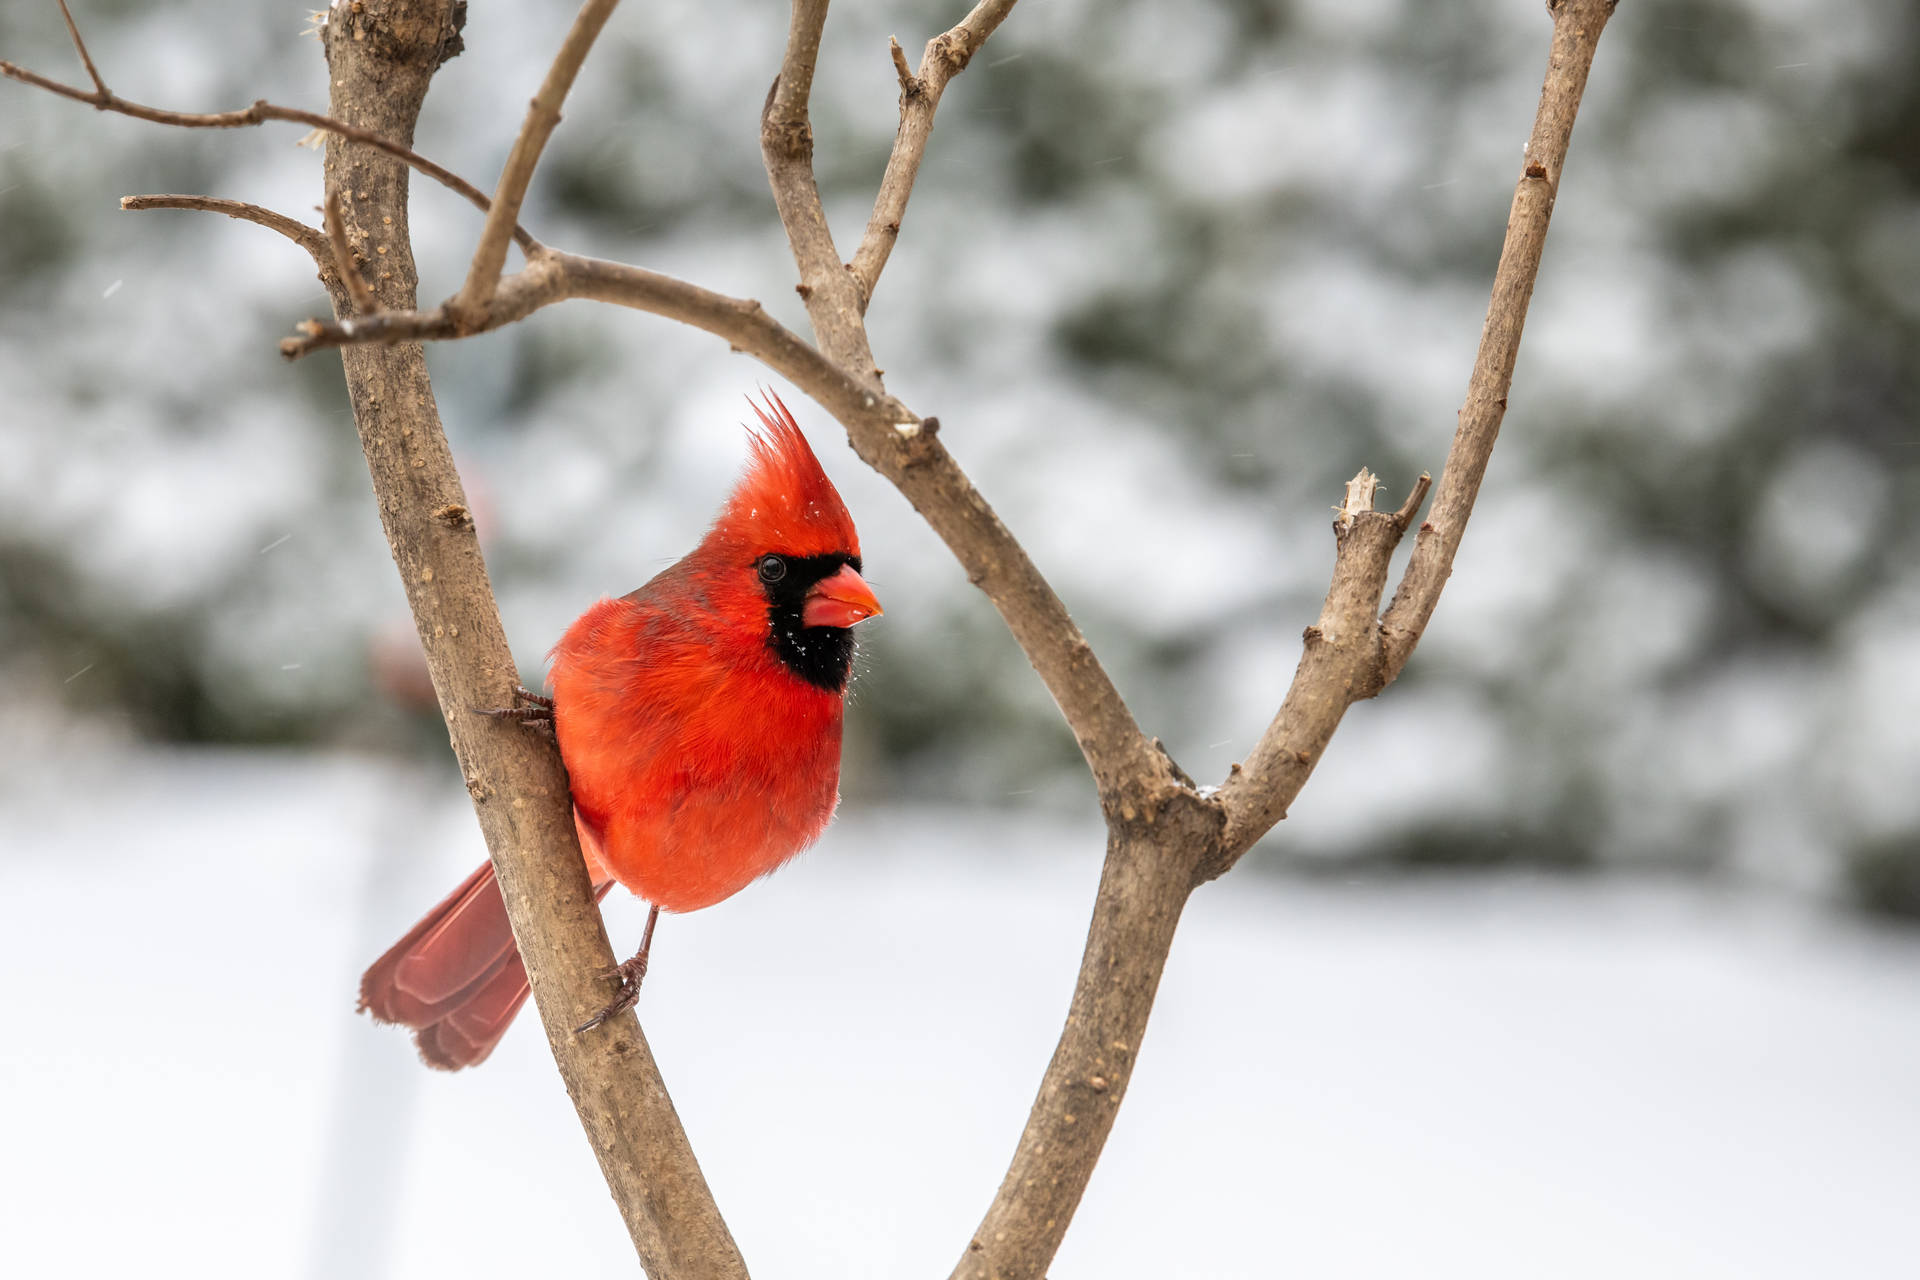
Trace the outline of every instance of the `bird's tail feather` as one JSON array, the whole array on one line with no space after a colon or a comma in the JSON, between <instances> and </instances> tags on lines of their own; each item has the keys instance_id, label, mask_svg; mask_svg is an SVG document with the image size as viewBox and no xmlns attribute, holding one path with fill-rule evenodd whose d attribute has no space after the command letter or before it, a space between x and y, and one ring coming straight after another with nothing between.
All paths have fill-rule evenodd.
<instances>
[{"instance_id":1,"label":"bird's tail feather","mask_svg":"<svg viewBox=\"0 0 1920 1280\"><path fill-rule=\"evenodd\" d=\"M513 938L504 903L490 862L481 866L367 969L361 981L359 1007L377 1020L411 1027L423 1061L431 1066L452 1071L487 1059L530 994L527 975ZM609 880L594 884L596 901L603 899L613 883Z\"/></svg>"}]
</instances>

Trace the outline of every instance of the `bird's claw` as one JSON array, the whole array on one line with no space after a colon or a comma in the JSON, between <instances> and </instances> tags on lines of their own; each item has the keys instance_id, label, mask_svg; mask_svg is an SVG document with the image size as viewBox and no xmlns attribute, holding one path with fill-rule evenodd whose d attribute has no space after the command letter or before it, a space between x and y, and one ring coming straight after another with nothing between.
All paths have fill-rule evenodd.
<instances>
[{"instance_id":1,"label":"bird's claw","mask_svg":"<svg viewBox=\"0 0 1920 1280\"><path fill-rule=\"evenodd\" d=\"M621 986L612 1001L575 1029L576 1035L588 1031L634 1006L637 1001L641 983L646 974L648 957L643 953L600 971L597 976L603 979L617 979Z\"/></svg>"},{"instance_id":2,"label":"bird's claw","mask_svg":"<svg viewBox=\"0 0 1920 1280\"><path fill-rule=\"evenodd\" d=\"M509 719L525 723L550 722L553 718L553 700L516 683L515 689L516 705L505 708L489 708L477 709L479 714L498 719Z\"/></svg>"}]
</instances>

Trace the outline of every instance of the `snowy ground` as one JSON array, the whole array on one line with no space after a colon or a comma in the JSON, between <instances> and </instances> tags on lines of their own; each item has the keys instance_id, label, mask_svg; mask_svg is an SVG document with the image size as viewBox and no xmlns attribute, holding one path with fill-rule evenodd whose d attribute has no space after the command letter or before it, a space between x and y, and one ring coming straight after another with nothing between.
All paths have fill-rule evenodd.
<instances>
[{"instance_id":1,"label":"snowy ground","mask_svg":"<svg viewBox=\"0 0 1920 1280\"><path fill-rule=\"evenodd\" d=\"M1484 880L1419 887L1309 885L1242 873L1201 893L1185 921L1126 1108L1053 1277L1910 1277L1913 1212L1920 1199L1920 942L1774 901L1730 900L1675 887ZM0 782L9 820L0 873L0 960L10 980L0 1062L0 1266L15 1276L367 1277L632 1275L632 1257L530 1018L483 1069L448 1078L420 1069L403 1037L351 1013L357 969L482 854L462 793L446 779L353 757L91 753ZM765 1277L944 1276L997 1183L1063 1011L1096 874L1099 840L1090 830L1027 817L894 810L847 814L816 853L720 909L664 923L642 1017L710 1180L751 1265ZM612 917L617 947L633 945L640 915L626 903Z\"/></svg>"}]
</instances>

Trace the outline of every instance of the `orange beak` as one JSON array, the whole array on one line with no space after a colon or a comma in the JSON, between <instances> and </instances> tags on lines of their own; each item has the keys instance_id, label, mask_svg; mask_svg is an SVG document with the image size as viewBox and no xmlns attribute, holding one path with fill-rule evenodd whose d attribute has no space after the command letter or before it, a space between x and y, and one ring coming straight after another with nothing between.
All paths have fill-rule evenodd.
<instances>
[{"instance_id":1,"label":"orange beak","mask_svg":"<svg viewBox=\"0 0 1920 1280\"><path fill-rule=\"evenodd\" d=\"M883 611L869 586L851 565L844 565L837 572L814 585L806 594L803 601L802 621L804 627L848 627L867 618L880 615Z\"/></svg>"}]
</instances>

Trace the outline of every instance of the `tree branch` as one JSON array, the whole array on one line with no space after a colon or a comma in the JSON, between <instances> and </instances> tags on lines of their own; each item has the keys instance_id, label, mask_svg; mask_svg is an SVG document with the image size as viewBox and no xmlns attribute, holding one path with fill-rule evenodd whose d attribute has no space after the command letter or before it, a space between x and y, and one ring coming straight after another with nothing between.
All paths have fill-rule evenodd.
<instances>
[{"instance_id":1,"label":"tree branch","mask_svg":"<svg viewBox=\"0 0 1920 1280\"><path fill-rule=\"evenodd\" d=\"M350 125L334 117L257 100L247 108L215 113L186 113L157 108L125 99L107 90L87 57L87 63L97 87L90 91L56 81L4 60L0 60L1 75L92 106L102 110L172 127L225 129L257 126L270 121L297 123L370 146L400 160L462 196L484 213L492 207L489 198L471 183L416 152L377 133ZM516 224L512 238L529 255L542 246L530 234Z\"/></svg>"},{"instance_id":2,"label":"tree branch","mask_svg":"<svg viewBox=\"0 0 1920 1280\"><path fill-rule=\"evenodd\" d=\"M341 356L382 522L408 596L454 750L477 812L554 1058L645 1269L662 1280L742 1278L745 1268L702 1176L635 1018L627 1012L590 1037L571 1032L602 1002L604 991L596 975L614 960L575 838L567 778L552 739L473 712L510 701L516 676L463 491L442 428L419 345L351 346ZM324 36L335 109L366 120L386 136L409 140L425 91L454 31L452 0L364 0L333 8ZM388 268L372 286L381 303L396 311L412 310L417 283L408 226L407 169L336 135L327 145L326 188L330 200L352 191L355 207L381 219ZM332 292L337 309L348 303L341 286Z\"/></svg>"},{"instance_id":3,"label":"tree branch","mask_svg":"<svg viewBox=\"0 0 1920 1280\"><path fill-rule=\"evenodd\" d=\"M883 393L882 376L873 358L863 321L864 303L849 268L841 261L825 216L812 165L813 137L808 114L810 91L827 5L826 0L794 0L784 62L769 92L762 116L761 148L773 196L801 278L796 290L804 302L820 350L876 394Z\"/></svg>"},{"instance_id":4,"label":"tree branch","mask_svg":"<svg viewBox=\"0 0 1920 1280\"><path fill-rule=\"evenodd\" d=\"M798 287L827 367L823 397L807 379L793 379L840 419L856 452L897 486L948 545L976 585L987 593L1052 693L1077 738L1109 810L1144 806L1165 770L1056 594L938 439L936 424L922 421L886 394L872 356L864 321L865 298L850 267L842 265L827 225L813 172L808 102L827 6L824 0L795 0L782 67L769 92L762 116L762 150L775 202L802 278ZM1005 13L991 0L961 23L975 48ZM778 368L770 353L746 347Z\"/></svg>"},{"instance_id":5,"label":"tree branch","mask_svg":"<svg viewBox=\"0 0 1920 1280\"><path fill-rule=\"evenodd\" d=\"M335 267L356 315L369 316L379 311L379 304L358 265L345 227L340 194L337 189L327 192L324 206L325 228Z\"/></svg>"},{"instance_id":6,"label":"tree branch","mask_svg":"<svg viewBox=\"0 0 1920 1280\"><path fill-rule=\"evenodd\" d=\"M1002 1186L953 1274L955 1280L1043 1277L1099 1158L1117 1101L1111 1073L1130 1067L1186 891L1170 879L1187 871L1189 887L1225 871L1285 813L1352 701L1375 695L1403 666L1418 630L1394 656L1378 613L1392 554L1426 493L1426 476L1392 515L1373 511L1377 480L1365 469L1350 483L1335 526L1336 566L1320 619L1307 631L1305 653L1280 711L1244 767L1236 766L1212 802L1178 789L1161 811L1164 829L1148 832L1139 824L1112 824L1107 865L1071 1012ZM1549 162L1556 177L1597 38L1613 8L1612 0L1559 0L1540 119L1553 121L1557 149L1547 153L1530 143L1522 189ZM1503 316L1501 345L1516 350L1551 199L1539 211L1537 225L1521 217L1519 195L1508 236L1532 237L1531 253L1503 254L1493 310ZM1464 413L1453 453L1478 459L1457 518L1463 525L1493 437L1462 447L1471 416ZM1520 281L1505 278L1509 262L1523 265L1525 279L1517 315L1508 303ZM1445 572L1431 586L1436 596ZM1503 367L1511 375L1511 350Z\"/></svg>"},{"instance_id":7,"label":"tree branch","mask_svg":"<svg viewBox=\"0 0 1920 1280\"><path fill-rule=\"evenodd\" d=\"M89 52L74 20L66 0L58 0L60 10L71 39L87 73L97 93L110 96L107 86L101 76Z\"/></svg>"},{"instance_id":8,"label":"tree branch","mask_svg":"<svg viewBox=\"0 0 1920 1280\"><path fill-rule=\"evenodd\" d=\"M1435 493L1432 511L1418 534L1410 561L1384 618L1386 677L1389 681L1403 669L1426 626L1448 577L1502 423L1524 326L1571 135L1599 39L1617 0L1559 0L1548 5L1554 14L1554 35L1539 108L1525 151L1480 344L1456 431Z\"/></svg>"},{"instance_id":9,"label":"tree branch","mask_svg":"<svg viewBox=\"0 0 1920 1280\"><path fill-rule=\"evenodd\" d=\"M1363 512L1352 532L1373 531L1343 541L1321 621L1307 631L1305 652L1282 706L1243 767L1237 765L1218 793L1229 818L1222 857L1201 869L1208 877L1223 873L1286 813L1351 702L1377 694L1404 669L1445 584L1498 433L1562 166L1598 39L1614 9L1613 0L1557 0L1545 82L1511 209L1478 356L1428 520L1420 529L1407 569L1384 618L1376 618L1388 558L1406 522ZM1382 519L1400 524L1383 549ZM1418 502L1412 498L1402 512L1409 520Z\"/></svg>"},{"instance_id":10,"label":"tree branch","mask_svg":"<svg viewBox=\"0 0 1920 1280\"><path fill-rule=\"evenodd\" d=\"M1066 1021L1003 1181L952 1273L954 1280L1035 1280L1044 1276L1071 1222L1125 1096L1180 915L1197 879L1197 866L1219 840L1221 812L1185 787L1166 789L1163 806L1152 814L1110 823L1108 847L1087 942Z\"/></svg>"},{"instance_id":11,"label":"tree branch","mask_svg":"<svg viewBox=\"0 0 1920 1280\"><path fill-rule=\"evenodd\" d=\"M619 0L586 0L569 30L539 90L530 103L528 113L507 160L463 286L451 309L455 316L475 324L484 316L501 277L509 241L517 227L518 214L545 145L561 119L560 109L583 62Z\"/></svg>"},{"instance_id":12,"label":"tree branch","mask_svg":"<svg viewBox=\"0 0 1920 1280\"><path fill-rule=\"evenodd\" d=\"M1318 760L1351 703L1375 695L1386 683L1378 614L1392 556L1430 483L1424 475L1400 510L1390 515L1373 510L1378 480L1364 468L1348 485L1346 499L1335 522L1336 564L1319 619L1306 630L1304 653L1280 710L1242 768L1237 764L1218 794L1227 818L1221 855L1200 868L1204 878L1218 876L1280 819Z\"/></svg>"},{"instance_id":13,"label":"tree branch","mask_svg":"<svg viewBox=\"0 0 1920 1280\"><path fill-rule=\"evenodd\" d=\"M850 266L864 314L899 234L901 224L932 129L934 116L948 82L968 65L974 54L1007 16L1017 0L982 0L958 25L927 42L917 75L910 74L898 42L891 42L891 52L901 84L900 119L895 140L865 232Z\"/></svg>"},{"instance_id":14,"label":"tree branch","mask_svg":"<svg viewBox=\"0 0 1920 1280\"><path fill-rule=\"evenodd\" d=\"M322 273L331 273L334 269L327 241L320 231L289 216L252 204L230 199L195 195L156 194L126 196L121 199L120 206L125 211L172 209L214 212L261 226L280 234L306 250Z\"/></svg>"}]
</instances>

